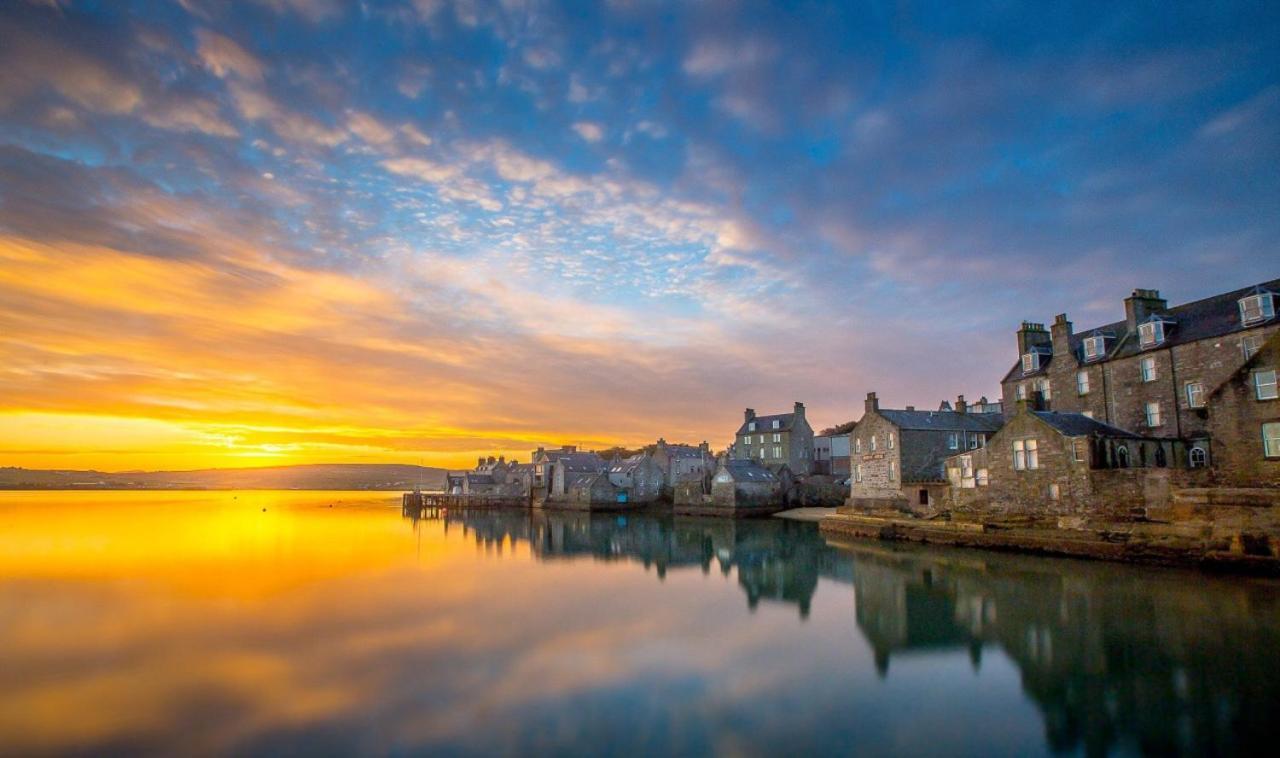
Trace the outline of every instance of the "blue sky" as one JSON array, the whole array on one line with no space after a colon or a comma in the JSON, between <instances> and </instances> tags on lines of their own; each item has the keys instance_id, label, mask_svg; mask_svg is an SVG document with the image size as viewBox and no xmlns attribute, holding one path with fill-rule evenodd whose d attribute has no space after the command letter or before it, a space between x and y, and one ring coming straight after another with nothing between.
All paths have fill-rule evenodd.
<instances>
[{"instance_id":1,"label":"blue sky","mask_svg":"<svg viewBox=\"0 0 1280 758\"><path fill-rule=\"evenodd\" d=\"M143 453L223 446L244 460L462 458L486 449L520 451L539 441L642 442L658 435L726 443L743 406L779 411L802 399L819 425L855 418L869 389L891 404L930 405L958 393L996 395L1018 322L1066 311L1079 326L1114 320L1132 287L1155 287L1177 302L1275 277L1279 215L1280 7L1266 3L885 4L340 2L291 0L182 3L14 2L0 14L0 234L9 251L0 316L9 426L108 417L155 425L121 462L154 462ZM77 439L52 433L0 451L16 461L74 463ZM200 296L169 304L151 288L166 279ZM31 282L69 280L68 269L105 276L56 289Z\"/></svg>"}]
</instances>

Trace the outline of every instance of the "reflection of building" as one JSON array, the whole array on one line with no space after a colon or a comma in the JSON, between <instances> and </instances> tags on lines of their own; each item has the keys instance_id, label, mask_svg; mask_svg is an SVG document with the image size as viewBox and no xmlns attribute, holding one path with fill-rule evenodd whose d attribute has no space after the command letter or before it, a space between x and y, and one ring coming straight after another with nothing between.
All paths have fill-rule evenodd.
<instances>
[{"instance_id":1,"label":"reflection of building","mask_svg":"<svg viewBox=\"0 0 1280 758\"><path fill-rule=\"evenodd\" d=\"M891 658L948 651L969 655L975 666L981 666L983 646L996 645L1020 668L1024 691L1043 711L1050 749L1102 755L1130 745L1152 754L1263 754L1273 749L1274 715L1280 708L1280 657L1273 654L1280 635L1280 604L1272 590L1233 580L1204 578L1033 557L992 555L859 544L852 546L857 625L872 647L880 673L891 676Z\"/></svg>"}]
</instances>

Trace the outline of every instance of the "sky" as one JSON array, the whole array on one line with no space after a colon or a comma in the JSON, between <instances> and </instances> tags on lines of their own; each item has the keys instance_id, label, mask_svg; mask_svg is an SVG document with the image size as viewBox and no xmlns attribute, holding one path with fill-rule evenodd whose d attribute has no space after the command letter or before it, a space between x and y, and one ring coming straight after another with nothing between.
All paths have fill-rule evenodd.
<instances>
[{"instance_id":1,"label":"sky","mask_svg":"<svg viewBox=\"0 0 1280 758\"><path fill-rule=\"evenodd\" d=\"M113 470L382 461L458 467L488 453L526 458L537 445L639 445L658 439L727 445L747 408L782 413L801 400L815 429L858 418L868 390L889 407L998 395L998 380L1015 360L1017 324L1066 312L1080 329L1122 318L1122 297L1145 286L1178 303L1277 277L1280 258L1280 5L1273 3L969 3L503 2L280 0L145 2L12 1L0 5L0 465Z\"/></svg>"}]
</instances>

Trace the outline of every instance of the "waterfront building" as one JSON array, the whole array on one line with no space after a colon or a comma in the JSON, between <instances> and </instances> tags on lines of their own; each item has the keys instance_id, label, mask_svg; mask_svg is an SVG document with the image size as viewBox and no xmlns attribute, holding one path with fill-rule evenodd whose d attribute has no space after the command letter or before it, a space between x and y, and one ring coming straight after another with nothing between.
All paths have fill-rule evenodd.
<instances>
[{"instance_id":1,"label":"waterfront building","mask_svg":"<svg viewBox=\"0 0 1280 758\"><path fill-rule=\"evenodd\" d=\"M754 409L747 408L744 413L744 420L735 437L734 458L754 460L776 471L785 466L797 476L812 473L814 433L805 416L805 405L795 401L792 413L758 416Z\"/></svg>"},{"instance_id":2,"label":"waterfront building","mask_svg":"<svg viewBox=\"0 0 1280 758\"><path fill-rule=\"evenodd\" d=\"M931 511L947 488L944 461L948 456L964 450L977 450L986 446L989 437L999 430L1003 423L1003 416L993 413L970 414L963 396L959 397L953 410L919 411L910 405L904 409L882 409L875 391L866 396L863 415L853 430L852 473L848 506L856 510L876 510L885 508L907 511Z\"/></svg>"},{"instance_id":3,"label":"waterfront building","mask_svg":"<svg viewBox=\"0 0 1280 758\"><path fill-rule=\"evenodd\" d=\"M719 459L709 495L687 498L677 497L674 508L677 514L740 517L771 514L784 509L788 490L794 483L790 470L785 465L776 469L766 466L758 460L731 457L726 453Z\"/></svg>"},{"instance_id":4,"label":"waterfront building","mask_svg":"<svg viewBox=\"0 0 1280 758\"><path fill-rule=\"evenodd\" d=\"M609 466L602 457L593 452L577 452L575 447L572 452L562 452L545 464L545 476L550 483L546 498L550 500L564 500L568 498L570 489L576 485L580 487L586 479L597 474L604 474Z\"/></svg>"},{"instance_id":5,"label":"waterfront building","mask_svg":"<svg viewBox=\"0 0 1280 758\"><path fill-rule=\"evenodd\" d=\"M606 479L625 496L626 501L636 503L649 503L655 501L662 495L665 477L651 453L646 452L613 461L609 466Z\"/></svg>"},{"instance_id":6,"label":"waterfront building","mask_svg":"<svg viewBox=\"0 0 1280 758\"><path fill-rule=\"evenodd\" d=\"M709 480L715 469L716 464L714 456L710 452L709 444L705 441L698 445L669 443L660 437L654 446L653 455L654 461L662 471L664 476L663 495L671 499L677 486L685 482L694 482L709 485Z\"/></svg>"},{"instance_id":7,"label":"waterfront building","mask_svg":"<svg viewBox=\"0 0 1280 758\"><path fill-rule=\"evenodd\" d=\"M851 472L851 459L850 454L851 434L847 432L836 434L819 434L814 437L814 450L813 473L838 477L847 477Z\"/></svg>"}]
</instances>

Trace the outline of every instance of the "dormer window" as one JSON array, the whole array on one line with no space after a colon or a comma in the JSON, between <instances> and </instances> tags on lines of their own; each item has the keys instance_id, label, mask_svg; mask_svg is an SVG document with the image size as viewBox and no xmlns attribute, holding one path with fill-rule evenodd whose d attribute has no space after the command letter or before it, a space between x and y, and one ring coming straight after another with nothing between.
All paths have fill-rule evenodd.
<instances>
[{"instance_id":1,"label":"dormer window","mask_svg":"<svg viewBox=\"0 0 1280 758\"><path fill-rule=\"evenodd\" d=\"M780 427L780 422L779 420L776 420L772 421L772 428L775 429L779 429Z\"/></svg>"},{"instance_id":2,"label":"dormer window","mask_svg":"<svg viewBox=\"0 0 1280 758\"><path fill-rule=\"evenodd\" d=\"M1139 338L1140 346L1145 349L1157 346L1161 344L1165 341L1165 322L1157 320L1152 320L1139 326Z\"/></svg>"},{"instance_id":3,"label":"dormer window","mask_svg":"<svg viewBox=\"0 0 1280 758\"><path fill-rule=\"evenodd\" d=\"M1105 356L1106 352L1105 337L1101 336L1095 336L1084 339L1084 353L1086 361L1091 361L1099 359Z\"/></svg>"},{"instance_id":4,"label":"dormer window","mask_svg":"<svg viewBox=\"0 0 1280 758\"><path fill-rule=\"evenodd\" d=\"M756 426L755 422L749 422L748 425L748 431L755 431L756 427Z\"/></svg>"},{"instance_id":5,"label":"dormer window","mask_svg":"<svg viewBox=\"0 0 1280 758\"><path fill-rule=\"evenodd\" d=\"M1035 372L1040 369L1040 354L1037 352L1029 352L1022 355L1022 370L1024 374Z\"/></svg>"},{"instance_id":6,"label":"dormer window","mask_svg":"<svg viewBox=\"0 0 1280 758\"><path fill-rule=\"evenodd\" d=\"M1238 301L1242 325L1247 326L1269 320L1275 316L1274 294L1264 292L1243 298Z\"/></svg>"}]
</instances>

